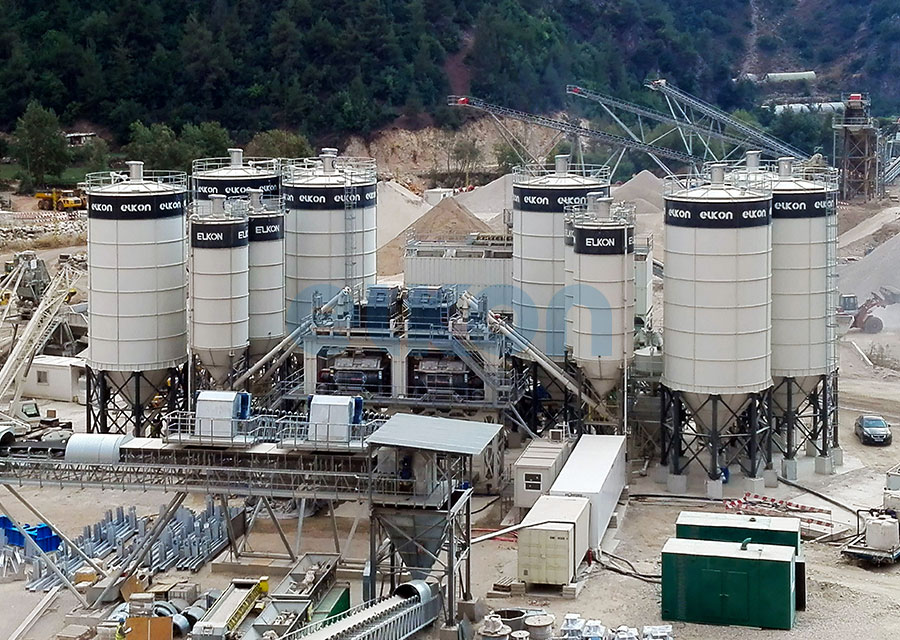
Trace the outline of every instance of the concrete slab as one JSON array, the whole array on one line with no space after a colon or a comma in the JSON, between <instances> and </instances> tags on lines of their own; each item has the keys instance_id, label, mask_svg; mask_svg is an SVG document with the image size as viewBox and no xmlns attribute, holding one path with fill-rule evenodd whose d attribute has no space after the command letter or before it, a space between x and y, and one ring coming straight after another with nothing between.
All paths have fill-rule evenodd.
<instances>
[{"instance_id":1,"label":"concrete slab","mask_svg":"<svg viewBox=\"0 0 900 640\"><path fill-rule=\"evenodd\" d=\"M777 471L774 469L770 469L763 472L764 484L766 488L776 488L779 486L778 475Z\"/></svg>"},{"instance_id":2,"label":"concrete slab","mask_svg":"<svg viewBox=\"0 0 900 640\"><path fill-rule=\"evenodd\" d=\"M706 484L706 493L708 498L719 500L723 498L723 483L722 479L714 480L707 479Z\"/></svg>"},{"instance_id":3,"label":"concrete slab","mask_svg":"<svg viewBox=\"0 0 900 640\"><path fill-rule=\"evenodd\" d=\"M844 453L843 448L839 447L835 447L831 449L831 453L833 461L835 467L839 467L843 466L844 462Z\"/></svg>"},{"instance_id":4,"label":"concrete slab","mask_svg":"<svg viewBox=\"0 0 900 640\"><path fill-rule=\"evenodd\" d=\"M657 464L653 469L651 473L653 479L655 483L662 484L667 484L667 480L669 473L669 469L667 466Z\"/></svg>"}]
</instances>

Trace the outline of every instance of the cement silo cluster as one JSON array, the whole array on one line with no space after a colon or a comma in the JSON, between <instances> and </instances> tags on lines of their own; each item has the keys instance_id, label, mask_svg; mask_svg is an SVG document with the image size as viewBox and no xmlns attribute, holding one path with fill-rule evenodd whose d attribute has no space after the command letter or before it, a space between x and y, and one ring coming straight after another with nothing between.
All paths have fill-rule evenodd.
<instances>
[{"instance_id":1,"label":"cement silo cluster","mask_svg":"<svg viewBox=\"0 0 900 640\"><path fill-rule=\"evenodd\" d=\"M190 290L191 329L190 346L201 374L195 381L195 385L223 388L231 377L278 343L284 334L284 214L281 187L280 160L271 158L245 157L241 149L229 149L229 157L194 160L192 179Z\"/></svg>"},{"instance_id":2,"label":"cement silo cluster","mask_svg":"<svg viewBox=\"0 0 900 640\"><path fill-rule=\"evenodd\" d=\"M765 470L774 475L774 452L784 454L780 472L791 480L798 473L795 457L804 445L808 454L816 456L816 471L829 474L834 463L836 387L835 321L836 173L828 168L794 164L793 158L782 158L774 165L760 165L758 153L749 152L745 164L735 168L712 164L703 177L669 179L666 183L666 225L664 299L663 458L669 464L669 487L677 492L684 490L686 461L697 458L709 476L710 495L718 495L726 468L736 463L748 477L760 479Z\"/></svg>"},{"instance_id":3,"label":"cement silo cluster","mask_svg":"<svg viewBox=\"0 0 900 640\"><path fill-rule=\"evenodd\" d=\"M185 373L181 370L187 359L187 347L185 218L187 195L186 173L170 171L143 171L143 162L128 162L128 172L104 172L88 174L86 178L88 199L89 345L87 358L88 431L141 433L160 406L150 407L153 398L164 398L163 409L176 409L176 394Z\"/></svg>"},{"instance_id":4,"label":"cement silo cluster","mask_svg":"<svg viewBox=\"0 0 900 640\"><path fill-rule=\"evenodd\" d=\"M566 298L565 285L565 220L567 207L586 204L588 193L595 192L609 196L609 166L570 165L568 155L558 155L553 166L528 165L515 168L513 182L513 275L513 320L515 329L539 351L555 360L562 361L565 351Z\"/></svg>"},{"instance_id":5,"label":"cement silo cluster","mask_svg":"<svg viewBox=\"0 0 900 640\"><path fill-rule=\"evenodd\" d=\"M772 241L772 198L770 182L765 174L741 179L726 174L725 164L712 165L708 177L672 177L665 181L664 369L662 379L662 429L665 436L664 456L670 467L669 488L677 493L686 490L686 463L694 457L708 473L711 494L721 491L722 469L738 461L748 476L757 477L761 472L762 449L767 429L765 418L771 395Z\"/></svg>"},{"instance_id":6,"label":"cement silo cluster","mask_svg":"<svg viewBox=\"0 0 900 640\"><path fill-rule=\"evenodd\" d=\"M285 160L282 165L282 190L286 211L285 235L287 327L292 331L311 313L317 300L326 302L345 287L350 287L355 297L362 298L367 288L376 282L376 169L374 159L339 157L336 149L325 148L316 158Z\"/></svg>"}]
</instances>

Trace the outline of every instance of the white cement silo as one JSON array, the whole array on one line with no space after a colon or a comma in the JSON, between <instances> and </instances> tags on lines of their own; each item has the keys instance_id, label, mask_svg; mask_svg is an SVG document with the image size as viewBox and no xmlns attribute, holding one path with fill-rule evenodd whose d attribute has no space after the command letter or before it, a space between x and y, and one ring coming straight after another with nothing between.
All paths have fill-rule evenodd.
<instances>
[{"instance_id":1,"label":"white cement silo","mask_svg":"<svg viewBox=\"0 0 900 640\"><path fill-rule=\"evenodd\" d=\"M88 255L89 289L88 332L89 346L86 363L95 376L93 385L116 389L133 407L132 425L136 433L141 432L142 406L155 396L174 369L187 360L187 345L185 245L186 176L183 172L143 171L143 162L129 162L129 173L109 172L91 173L86 177L88 204Z\"/></svg>"},{"instance_id":2,"label":"white cement silo","mask_svg":"<svg viewBox=\"0 0 900 640\"><path fill-rule=\"evenodd\" d=\"M318 158L284 160L282 168L282 187L286 211L285 228L285 252L287 327L292 331L312 312L314 298L318 292L327 301L345 287L350 287L356 297L361 298L369 285L376 284L376 169L374 159L338 157L336 149L324 149Z\"/></svg>"},{"instance_id":3,"label":"white cement silo","mask_svg":"<svg viewBox=\"0 0 900 640\"><path fill-rule=\"evenodd\" d=\"M624 381L624 374L633 357L635 292L634 287L634 217L611 211L612 199L608 198L589 199L587 214L574 220L574 257L573 280L575 295L573 322L573 358L593 387L600 395L606 394Z\"/></svg>"},{"instance_id":4,"label":"white cement silo","mask_svg":"<svg viewBox=\"0 0 900 640\"><path fill-rule=\"evenodd\" d=\"M284 337L285 327L284 291L285 287L284 252L284 216L279 199L276 207L265 207L261 191L251 189L249 207L249 344L251 356L264 355Z\"/></svg>"},{"instance_id":5,"label":"white cement silo","mask_svg":"<svg viewBox=\"0 0 900 640\"><path fill-rule=\"evenodd\" d=\"M190 337L191 351L210 376L213 387L223 386L236 365L240 363L246 352L249 340L249 234L247 217L226 212L224 196L212 195L210 213L192 215L190 223L190 239L191 245L190 266L191 333Z\"/></svg>"},{"instance_id":6,"label":"white cement silo","mask_svg":"<svg viewBox=\"0 0 900 640\"><path fill-rule=\"evenodd\" d=\"M568 156L557 156L553 166L531 165L515 168L513 184L513 321L515 329L533 344L535 348L556 360L563 359L565 342L565 212L567 207L586 203L588 193L597 191L609 196L609 168L605 166L569 165Z\"/></svg>"}]
</instances>

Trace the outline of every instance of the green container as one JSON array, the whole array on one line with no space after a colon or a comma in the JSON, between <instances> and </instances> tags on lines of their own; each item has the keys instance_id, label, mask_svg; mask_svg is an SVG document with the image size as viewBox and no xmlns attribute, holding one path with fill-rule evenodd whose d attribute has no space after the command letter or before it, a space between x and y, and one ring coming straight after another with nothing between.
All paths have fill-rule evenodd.
<instances>
[{"instance_id":1,"label":"green container","mask_svg":"<svg viewBox=\"0 0 900 640\"><path fill-rule=\"evenodd\" d=\"M339 584L330 588L312 611L310 622L318 622L347 611L350 607L350 590L348 586Z\"/></svg>"},{"instance_id":2,"label":"green container","mask_svg":"<svg viewBox=\"0 0 900 640\"><path fill-rule=\"evenodd\" d=\"M662 619L706 624L733 625L779 629L791 629L795 618L795 557L793 549L785 546L749 544L744 549L740 543L670 538L662 550Z\"/></svg>"},{"instance_id":3,"label":"green container","mask_svg":"<svg viewBox=\"0 0 900 640\"><path fill-rule=\"evenodd\" d=\"M682 511L676 522L676 537L680 538L732 542L741 542L749 537L753 543L769 545L792 546L798 556L801 552L801 541L800 520L796 518Z\"/></svg>"}]
</instances>

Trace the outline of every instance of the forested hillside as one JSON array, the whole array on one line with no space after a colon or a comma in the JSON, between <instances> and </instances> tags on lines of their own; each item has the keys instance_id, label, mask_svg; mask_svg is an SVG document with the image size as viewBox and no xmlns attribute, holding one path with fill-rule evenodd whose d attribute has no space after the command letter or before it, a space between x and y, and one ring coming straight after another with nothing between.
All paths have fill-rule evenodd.
<instances>
[{"instance_id":1,"label":"forested hillside","mask_svg":"<svg viewBox=\"0 0 900 640\"><path fill-rule=\"evenodd\" d=\"M463 90L508 105L540 111L563 108L565 83L577 81L633 99L647 99L640 83L648 77L663 77L728 109L751 106L754 95L750 85L730 82L741 71L750 46L756 62L828 66L840 62L855 74L855 87L884 91L876 105L884 110L900 103L900 88L883 80L900 72L899 21L895 0L866 3L856 0L840 3L842 19L858 8L862 19L837 31L824 11L809 17L821 32L837 34L855 43L854 52L841 55L839 42L803 43L814 40L799 11L815 2L782 2L778 20L791 27L777 38L764 33L747 42L755 19L749 0L334 0L91 0L0 1L0 129L10 130L32 97L59 114L63 123L85 121L109 128L120 141L126 140L131 122L164 122L177 129L190 122L218 121L242 140L257 131L281 126L315 136L371 131L401 116L432 117L439 125L459 116L442 105L450 90ZM758 0L767 11L776 3Z\"/></svg>"}]
</instances>

